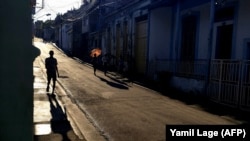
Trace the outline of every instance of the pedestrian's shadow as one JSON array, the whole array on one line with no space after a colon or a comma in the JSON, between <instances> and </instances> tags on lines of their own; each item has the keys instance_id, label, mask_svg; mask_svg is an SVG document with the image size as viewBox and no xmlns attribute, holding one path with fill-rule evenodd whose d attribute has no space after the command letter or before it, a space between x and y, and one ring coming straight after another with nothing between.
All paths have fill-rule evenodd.
<instances>
[{"instance_id":1,"label":"pedestrian's shadow","mask_svg":"<svg viewBox=\"0 0 250 141\"><path fill-rule=\"evenodd\" d=\"M58 133L62 135L62 141L70 141L70 140L67 135L67 132L71 130L72 130L71 126L68 120L67 121L66 109L63 111L62 107L61 107L56 98L54 94L48 94L48 98L50 103L50 110L52 117L51 122L51 126L52 130L54 133Z\"/></svg>"},{"instance_id":2,"label":"pedestrian's shadow","mask_svg":"<svg viewBox=\"0 0 250 141\"><path fill-rule=\"evenodd\" d=\"M108 75L105 75L114 81L116 81L116 82L121 84L124 85L128 86L128 84L124 82L113 77Z\"/></svg>"},{"instance_id":3,"label":"pedestrian's shadow","mask_svg":"<svg viewBox=\"0 0 250 141\"><path fill-rule=\"evenodd\" d=\"M57 78L70 78L67 76L61 75Z\"/></svg>"},{"instance_id":4,"label":"pedestrian's shadow","mask_svg":"<svg viewBox=\"0 0 250 141\"><path fill-rule=\"evenodd\" d=\"M114 83L116 82L109 81L106 79L99 76L97 76L101 81L105 82L109 85L116 88L128 90L129 88L126 86L119 83Z\"/></svg>"}]
</instances>

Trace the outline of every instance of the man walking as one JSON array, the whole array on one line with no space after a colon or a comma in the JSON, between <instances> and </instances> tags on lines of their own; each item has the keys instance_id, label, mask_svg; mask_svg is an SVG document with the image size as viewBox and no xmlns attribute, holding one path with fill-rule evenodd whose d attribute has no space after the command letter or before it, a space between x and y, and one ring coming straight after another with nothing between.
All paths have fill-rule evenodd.
<instances>
[{"instance_id":1,"label":"man walking","mask_svg":"<svg viewBox=\"0 0 250 141\"><path fill-rule=\"evenodd\" d=\"M54 94L55 84L56 84L57 76L59 77L59 75L57 65L57 59L53 57L54 53L52 50L49 53L50 57L46 58L45 61L45 65L47 72L46 70L47 76L47 92L49 92L49 87L51 79L53 79L53 87L52 94Z\"/></svg>"},{"instance_id":2,"label":"man walking","mask_svg":"<svg viewBox=\"0 0 250 141\"><path fill-rule=\"evenodd\" d=\"M107 55L104 55L102 59L103 63L104 74L106 77L107 72L107 68L108 62Z\"/></svg>"},{"instance_id":3,"label":"man walking","mask_svg":"<svg viewBox=\"0 0 250 141\"><path fill-rule=\"evenodd\" d=\"M96 75L96 71L98 62L96 61L98 61L97 58L96 54L94 54L94 56L92 60L93 67L94 71L94 75Z\"/></svg>"}]
</instances>

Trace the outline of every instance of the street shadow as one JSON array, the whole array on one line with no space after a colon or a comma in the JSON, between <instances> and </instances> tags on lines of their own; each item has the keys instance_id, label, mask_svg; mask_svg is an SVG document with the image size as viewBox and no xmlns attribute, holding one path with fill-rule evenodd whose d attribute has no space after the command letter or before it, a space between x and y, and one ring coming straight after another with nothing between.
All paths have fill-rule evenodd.
<instances>
[{"instance_id":1,"label":"street shadow","mask_svg":"<svg viewBox=\"0 0 250 141\"><path fill-rule=\"evenodd\" d=\"M132 80L133 82L158 92L164 96L166 96L172 99L177 100L182 102L188 106L194 107L207 112L213 114L223 117L230 117L237 120L242 121L242 124L250 124L250 111L245 111L236 107L229 107L231 106L221 104L215 101L212 101L211 98L207 97L205 93L203 94L196 94L195 92L191 92L187 93L183 91L173 87L170 83L169 79L166 79L169 77L163 77L164 80L157 82L147 78L133 75L132 79L129 76L129 80Z\"/></svg>"},{"instance_id":2,"label":"street shadow","mask_svg":"<svg viewBox=\"0 0 250 141\"><path fill-rule=\"evenodd\" d=\"M124 82L120 80L116 80L118 79L111 77L113 76L106 75L107 77L116 82L122 84L120 85L124 85L128 86L127 83Z\"/></svg>"},{"instance_id":3,"label":"street shadow","mask_svg":"<svg viewBox=\"0 0 250 141\"><path fill-rule=\"evenodd\" d=\"M214 101L213 101L207 97L202 95L199 95L191 93L186 93L182 91L175 88L169 87L167 88L162 88L160 92L162 92L162 94L169 97L170 98L182 101L183 102L187 105L196 107L201 109L212 114L218 115L219 116L224 117L224 116L233 118L237 120L242 121L242 124L250 124L250 115L249 111L244 111L234 107L232 107L218 103Z\"/></svg>"},{"instance_id":4,"label":"street shadow","mask_svg":"<svg viewBox=\"0 0 250 141\"><path fill-rule=\"evenodd\" d=\"M106 79L99 76L97 76L101 81L105 82L109 85L116 88L128 90L129 88L128 87L121 84L110 81L109 81Z\"/></svg>"},{"instance_id":5,"label":"street shadow","mask_svg":"<svg viewBox=\"0 0 250 141\"><path fill-rule=\"evenodd\" d=\"M67 135L67 131L68 132L72 129L69 121L67 120L66 109L64 111L58 102L54 94L48 94L48 98L50 103L50 111L52 116L51 123L51 128L54 133L57 133L62 135L62 141L70 141L70 140Z\"/></svg>"},{"instance_id":6,"label":"street shadow","mask_svg":"<svg viewBox=\"0 0 250 141\"><path fill-rule=\"evenodd\" d=\"M66 76L61 75L57 78L68 78L70 77Z\"/></svg>"},{"instance_id":7,"label":"street shadow","mask_svg":"<svg viewBox=\"0 0 250 141\"><path fill-rule=\"evenodd\" d=\"M156 88L155 90L159 92L163 95L168 97L182 102L188 106L199 109L212 114L222 117L229 117L231 118L243 122L240 124L250 124L250 112L241 110L239 108L235 107L231 107L227 105L224 105L212 100L204 94L198 94L191 92L188 93L173 87L164 85L165 84L161 84L160 87Z\"/></svg>"}]
</instances>

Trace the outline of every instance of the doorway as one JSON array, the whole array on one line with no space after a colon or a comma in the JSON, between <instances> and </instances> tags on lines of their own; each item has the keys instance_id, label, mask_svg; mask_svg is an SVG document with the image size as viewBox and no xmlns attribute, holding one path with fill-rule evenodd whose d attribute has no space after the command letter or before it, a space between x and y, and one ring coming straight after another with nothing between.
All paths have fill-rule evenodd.
<instances>
[{"instance_id":1,"label":"doorway","mask_svg":"<svg viewBox=\"0 0 250 141\"><path fill-rule=\"evenodd\" d=\"M146 67L147 49L147 39L148 35L147 31L148 27L148 20L146 19L142 19L144 20L139 20L136 22L136 26L135 33L136 31L135 40L135 65L137 73L144 75L146 72Z\"/></svg>"},{"instance_id":2,"label":"doorway","mask_svg":"<svg viewBox=\"0 0 250 141\"><path fill-rule=\"evenodd\" d=\"M223 24L225 25L217 26L216 39L216 48L215 59L231 59L232 44L233 28L233 24L227 24L229 25Z\"/></svg>"}]
</instances>

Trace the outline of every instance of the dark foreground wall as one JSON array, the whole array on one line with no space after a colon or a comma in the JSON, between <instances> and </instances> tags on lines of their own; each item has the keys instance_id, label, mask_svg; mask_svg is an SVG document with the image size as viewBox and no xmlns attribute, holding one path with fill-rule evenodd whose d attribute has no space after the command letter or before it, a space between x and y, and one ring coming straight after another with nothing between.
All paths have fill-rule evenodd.
<instances>
[{"instance_id":1,"label":"dark foreground wall","mask_svg":"<svg viewBox=\"0 0 250 141\"><path fill-rule=\"evenodd\" d=\"M2 0L0 4L0 65L0 125L0 141L33 141L33 61L35 56L39 54L38 49L35 53L35 49L32 45L31 6L31 0Z\"/></svg>"}]
</instances>

